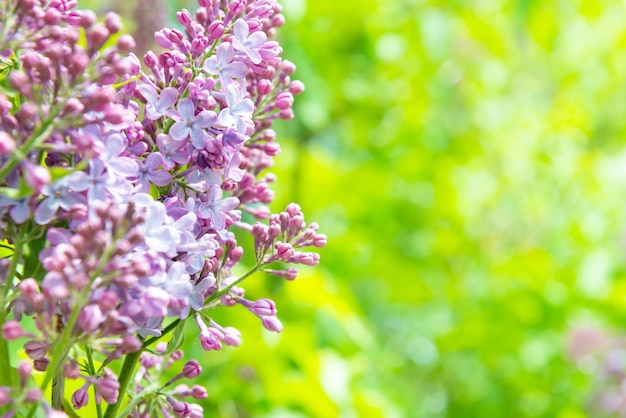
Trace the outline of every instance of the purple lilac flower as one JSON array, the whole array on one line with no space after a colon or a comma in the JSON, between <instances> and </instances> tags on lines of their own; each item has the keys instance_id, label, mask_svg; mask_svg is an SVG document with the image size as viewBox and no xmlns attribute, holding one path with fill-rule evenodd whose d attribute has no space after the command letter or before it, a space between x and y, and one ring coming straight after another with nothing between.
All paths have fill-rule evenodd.
<instances>
[{"instance_id":1,"label":"purple lilac flower","mask_svg":"<svg viewBox=\"0 0 626 418\"><path fill-rule=\"evenodd\" d=\"M69 211L71 207L77 204L82 204L86 203L84 196L71 190L68 185L68 177L64 177L59 180L44 187L41 193L48 197L39 203L34 213L36 223L42 225L46 224L51 221L59 208Z\"/></svg>"},{"instance_id":2,"label":"purple lilac flower","mask_svg":"<svg viewBox=\"0 0 626 418\"><path fill-rule=\"evenodd\" d=\"M234 31L233 46L236 50L244 52L254 64L259 64L262 59L258 51L259 48L266 42L267 38L266 34L262 31L259 31L249 34L249 28L247 22L242 19L238 19L234 25Z\"/></svg>"},{"instance_id":3,"label":"purple lilac flower","mask_svg":"<svg viewBox=\"0 0 626 418\"><path fill-rule=\"evenodd\" d=\"M162 164L165 169L172 169L176 164L183 165L188 163L190 159L190 155L188 150L184 141L175 141L169 136L165 134L157 134L156 142L162 156Z\"/></svg>"},{"instance_id":4,"label":"purple lilac flower","mask_svg":"<svg viewBox=\"0 0 626 418\"><path fill-rule=\"evenodd\" d=\"M151 120L156 120L162 117L168 109L170 109L178 99L178 90L172 87L167 87L162 90L160 96L151 84L143 84L139 86L140 92L147 101L146 107L145 109L146 117Z\"/></svg>"},{"instance_id":5,"label":"purple lilac flower","mask_svg":"<svg viewBox=\"0 0 626 418\"><path fill-rule=\"evenodd\" d=\"M29 202L29 198L17 199L11 199L7 197L0 195L0 208L9 208L9 214L12 220L17 224L22 224L30 217L31 213Z\"/></svg>"},{"instance_id":6,"label":"purple lilac flower","mask_svg":"<svg viewBox=\"0 0 626 418\"><path fill-rule=\"evenodd\" d=\"M172 111L169 114L178 121L170 128L170 134L173 139L179 141L190 137L191 141L195 148L202 149L206 145L207 135L203 128L207 128L215 124L216 118L215 112L204 110L195 115L195 107L191 99L185 98L179 101L178 112Z\"/></svg>"},{"instance_id":7,"label":"purple lilac flower","mask_svg":"<svg viewBox=\"0 0 626 418\"><path fill-rule=\"evenodd\" d=\"M114 177L110 172L106 171L104 162L99 159L93 159L89 161L89 174L79 171L72 173L68 179L68 184L74 191L87 191L87 198L90 202L95 200L106 201L108 196L114 198L121 202L121 197L129 192L129 184L122 179Z\"/></svg>"},{"instance_id":8,"label":"purple lilac flower","mask_svg":"<svg viewBox=\"0 0 626 418\"><path fill-rule=\"evenodd\" d=\"M248 126L253 125L251 118L255 109L254 104L250 98L245 98L241 89L236 84L229 84L226 89L225 101L227 106L220 111L217 121L221 126L230 127L234 126L240 134L246 134Z\"/></svg>"},{"instance_id":9,"label":"purple lilac flower","mask_svg":"<svg viewBox=\"0 0 626 418\"><path fill-rule=\"evenodd\" d=\"M202 69L209 74L218 75L223 89L224 88L233 82L232 78L242 78L246 75L247 67L243 62L233 61L234 51L231 43L225 42L220 45L216 51L216 55L212 56L205 61Z\"/></svg>"},{"instance_id":10,"label":"purple lilac flower","mask_svg":"<svg viewBox=\"0 0 626 418\"><path fill-rule=\"evenodd\" d=\"M193 289L189 298L189 302L191 306L194 310L199 311L204 305L204 301L206 296L206 292L211 286L215 286L216 280L212 274L210 274L193 287Z\"/></svg>"},{"instance_id":11,"label":"purple lilac flower","mask_svg":"<svg viewBox=\"0 0 626 418\"><path fill-rule=\"evenodd\" d=\"M136 176L138 171L138 167L136 161L130 157L122 156L122 153L126 150L127 146L126 140L119 133L113 133L102 139L105 149L99 154L99 159L103 162L106 167L108 172L123 178L128 178Z\"/></svg>"},{"instance_id":12,"label":"purple lilac flower","mask_svg":"<svg viewBox=\"0 0 626 418\"><path fill-rule=\"evenodd\" d=\"M170 173L166 171L158 169L162 162L162 156L158 153L151 153L146 158L144 162L140 163L139 176L135 190L137 192L143 192L148 193L150 190L150 182L158 186L164 186L168 184L172 181L172 177Z\"/></svg>"},{"instance_id":13,"label":"purple lilac flower","mask_svg":"<svg viewBox=\"0 0 626 418\"><path fill-rule=\"evenodd\" d=\"M235 197L228 197L222 200L223 193L220 187L216 185L211 185L207 193L207 201L201 204L198 210L199 217L206 219L210 219L217 230L221 230L225 228L226 224L226 220L224 214L225 213L235 209L239 204L239 200Z\"/></svg>"}]
</instances>

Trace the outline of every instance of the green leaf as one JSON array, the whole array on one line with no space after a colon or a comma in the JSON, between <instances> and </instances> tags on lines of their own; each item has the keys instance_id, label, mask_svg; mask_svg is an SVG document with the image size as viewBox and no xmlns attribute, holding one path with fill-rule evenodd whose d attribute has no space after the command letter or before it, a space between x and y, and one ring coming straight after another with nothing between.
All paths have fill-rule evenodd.
<instances>
[{"instance_id":1,"label":"green leaf","mask_svg":"<svg viewBox=\"0 0 626 418\"><path fill-rule=\"evenodd\" d=\"M181 347L184 342L185 336L184 330L185 326L185 320L181 320L172 333L172 336L169 342L168 342L166 350L162 355L167 355L173 352Z\"/></svg>"}]
</instances>

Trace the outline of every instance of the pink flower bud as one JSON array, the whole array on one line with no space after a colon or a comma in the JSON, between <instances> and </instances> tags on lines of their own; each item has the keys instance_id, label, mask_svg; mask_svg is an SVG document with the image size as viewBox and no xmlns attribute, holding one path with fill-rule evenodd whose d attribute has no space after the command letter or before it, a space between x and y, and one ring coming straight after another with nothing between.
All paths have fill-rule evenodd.
<instances>
[{"instance_id":1,"label":"pink flower bud","mask_svg":"<svg viewBox=\"0 0 626 418\"><path fill-rule=\"evenodd\" d=\"M236 15L238 15L243 12L246 5L246 1L242 0L234 0L229 3L228 8L231 14Z\"/></svg>"},{"instance_id":2,"label":"pink flower bud","mask_svg":"<svg viewBox=\"0 0 626 418\"><path fill-rule=\"evenodd\" d=\"M43 358L46 354L47 349L49 344L43 341L31 340L26 342L23 346L27 355L30 359L35 360Z\"/></svg>"},{"instance_id":3,"label":"pink flower bud","mask_svg":"<svg viewBox=\"0 0 626 418\"><path fill-rule=\"evenodd\" d=\"M120 16L116 13L112 12L108 12L105 16L105 25L109 32L113 34L118 32L121 30L122 26L122 21Z\"/></svg>"},{"instance_id":4,"label":"pink flower bud","mask_svg":"<svg viewBox=\"0 0 626 418\"><path fill-rule=\"evenodd\" d=\"M275 142L269 142L271 143L266 143L263 147L263 151L269 156L273 157L279 155L281 151L281 148L279 144Z\"/></svg>"},{"instance_id":5,"label":"pink flower bud","mask_svg":"<svg viewBox=\"0 0 626 418\"><path fill-rule=\"evenodd\" d=\"M99 306L95 304L90 304L82 308L78 320L78 325L83 331L87 333L91 333L98 329L98 328L104 321L106 319L101 310Z\"/></svg>"},{"instance_id":6,"label":"pink flower bud","mask_svg":"<svg viewBox=\"0 0 626 418\"><path fill-rule=\"evenodd\" d=\"M217 329L210 327L212 328L207 328L200 333L200 338L201 344L204 350L208 351L221 349L222 347L221 341L224 337L223 333Z\"/></svg>"},{"instance_id":7,"label":"pink flower bud","mask_svg":"<svg viewBox=\"0 0 626 418\"><path fill-rule=\"evenodd\" d=\"M71 399L73 407L77 410L87 405L89 401L89 397L88 392L89 385L88 383L74 392Z\"/></svg>"},{"instance_id":8,"label":"pink flower bud","mask_svg":"<svg viewBox=\"0 0 626 418\"><path fill-rule=\"evenodd\" d=\"M263 316L275 316L277 312L274 302L272 300L265 298L256 301L252 304L251 309L256 315Z\"/></svg>"},{"instance_id":9,"label":"pink flower bud","mask_svg":"<svg viewBox=\"0 0 626 418\"><path fill-rule=\"evenodd\" d=\"M94 384L96 388L97 392L107 403L112 404L116 403L118 399L119 393L119 388L120 384L116 379L109 377L104 377L96 380Z\"/></svg>"},{"instance_id":10,"label":"pink flower bud","mask_svg":"<svg viewBox=\"0 0 626 418\"><path fill-rule=\"evenodd\" d=\"M0 130L0 156L7 155L11 153L15 150L16 146L15 140L6 132Z\"/></svg>"},{"instance_id":11,"label":"pink flower bud","mask_svg":"<svg viewBox=\"0 0 626 418\"><path fill-rule=\"evenodd\" d=\"M298 95L305 91L305 84L298 80L295 80L291 82L289 86L289 91L294 95Z\"/></svg>"},{"instance_id":12,"label":"pink flower bud","mask_svg":"<svg viewBox=\"0 0 626 418\"><path fill-rule=\"evenodd\" d=\"M201 374L202 370L201 366L199 364L196 360L189 360L185 365L182 372L184 377L189 378L189 379L194 378Z\"/></svg>"},{"instance_id":13,"label":"pink flower bud","mask_svg":"<svg viewBox=\"0 0 626 418\"><path fill-rule=\"evenodd\" d=\"M50 363L50 359L46 357L44 357L33 361L33 368L38 371L43 372L47 371L48 367Z\"/></svg>"},{"instance_id":14,"label":"pink flower bud","mask_svg":"<svg viewBox=\"0 0 626 418\"><path fill-rule=\"evenodd\" d=\"M261 318L263 327L270 331L279 333L283 331L283 326L280 320L275 316L266 316Z\"/></svg>"},{"instance_id":15,"label":"pink flower bud","mask_svg":"<svg viewBox=\"0 0 626 418\"><path fill-rule=\"evenodd\" d=\"M225 29L222 21L218 20L216 20L211 23L208 28L208 37L210 41L213 41L219 39L224 33Z\"/></svg>"},{"instance_id":16,"label":"pink flower bud","mask_svg":"<svg viewBox=\"0 0 626 418\"><path fill-rule=\"evenodd\" d=\"M199 385L195 385L192 387L192 391L191 395L193 398L198 400L205 399L208 397L207 391L205 387Z\"/></svg>"},{"instance_id":17,"label":"pink flower bud","mask_svg":"<svg viewBox=\"0 0 626 418\"><path fill-rule=\"evenodd\" d=\"M124 34L119 37L117 41L117 45L118 49L122 52L129 52L133 51L136 46L135 40L134 39L131 35L127 34Z\"/></svg>"},{"instance_id":18,"label":"pink flower bud","mask_svg":"<svg viewBox=\"0 0 626 418\"><path fill-rule=\"evenodd\" d=\"M25 334L19 322L12 320L7 320L2 327L2 335L4 339L10 341L18 339L26 335Z\"/></svg>"},{"instance_id":19,"label":"pink flower bud","mask_svg":"<svg viewBox=\"0 0 626 418\"><path fill-rule=\"evenodd\" d=\"M189 404L185 402L178 401L174 401L172 404L172 408L174 413L176 417L181 418L189 417L191 410Z\"/></svg>"},{"instance_id":20,"label":"pink flower bud","mask_svg":"<svg viewBox=\"0 0 626 418\"><path fill-rule=\"evenodd\" d=\"M286 260L293 256L294 255L294 251L291 245L292 244L282 243L278 243L276 246L276 250L277 256L279 259Z\"/></svg>"},{"instance_id":21,"label":"pink flower bud","mask_svg":"<svg viewBox=\"0 0 626 418\"><path fill-rule=\"evenodd\" d=\"M17 368L17 371L20 378L20 384L23 388L25 386L32 373L32 366L29 361L24 360L20 362Z\"/></svg>"},{"instance_id":22,"label":"pink flower bud","mask_svg":"<svg viewBox=\"0 0 626 418\"><path fill-rule=\"evenodd\" d=\"M171 42L163 31L164 30L159 30L161 31L156 31L154 34L154 38L158 45L164 48L168 49L172 47L174 47L173 46L172 42Z\"/></svg>"},{"instance_id":23,"label":"pink flower bud","mask_svg":"<svg viewBox=\"0 0 626 418\"><path fill-rule=\"evenodd\" d=\"M283 60L280 65L281 70L285 73L285 74L290 75L294 73L296 69L296 67L294 63L288 60Z\"/></svg>"},{"instance_id":24,"label":"pink flower bud","mask_svg":"<svg viewBox=\"0 0 626 418\"><path fill-rule=\"evenodd\" d=\"M51 177L50 173L46 167L25 162L23 172L25 180L29 187L38 193L42 190L44 186L45 186L51 182Z\"/></svg>"},{"instance_id":25,"label":"pink flower bud","mask_svg":"<svg viewBox=\"0 0 626 418\"><path fill-rule=\"evenodd\" d=\"M182 9L182 10L176 13L176 17L179 23L185 27L191 24L192 20L192 17L190 13L187 9Z\"/></svg>"},{"instance_id":26,"label":"pink flower bud","mask_svg":"<svg viewBox=\"0 0 626 418\"><path fill-rule=\"evenodd\" d=\"M92 27L88 32L87 37L89 48L90 53L94 53L100 49L106 42L109 38L111 34L109 30L105 26L101 24L97 24Z\"/></svg>"},{"instance_id":27,"label":"pink flower bud","mask_svg":"<svg viewBox=\"0 0 626 418\"><path fill-rule=\"evenodd\" d=\"M42 397L42 393L40 389L36 388L32 388L27 390L25 398L25 402L29 403L33 403L38 402L40 401Z\"/></svg>"},{"instance_id":28,"label":"pink flower bud","mask_svg":"<svg viewBox=\"0 0 626 418\"><path fill-rule=\"evenodd\" d=\"M63 372L65 377L69 379L77 379L80 375L80 370L78 362L74 361L71 361L64 366L64 370Z\"/></svg>"}]
</instances>

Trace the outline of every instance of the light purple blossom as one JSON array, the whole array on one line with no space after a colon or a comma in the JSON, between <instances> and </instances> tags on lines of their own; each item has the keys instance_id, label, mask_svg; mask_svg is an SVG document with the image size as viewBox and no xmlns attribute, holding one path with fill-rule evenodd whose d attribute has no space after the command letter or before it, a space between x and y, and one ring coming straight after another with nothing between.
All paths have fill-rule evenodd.
<instances>
[{"instance_id":1,"label":"light purple blossom","mask_svg":"<svg viewBox=\"0 0 626 418\"><path fill-rule=\"evenodd\" d=\"M150 190L150 182L158 186L164 186L168 184L172 181L172 177L170 173L166 171L158 169L162 162L162 156L158 153L151 153L146 158L144 162L140 163L139 176L137 181L137 185L134 190L137 192L143 192L148 193Z\"/></svg>"},{"instance_id":2,"label":"light purple blossom","mask_svg":"<svg viewBox=\"0 0 626 418\"><path fill-rule=\"evenodd\" d=\"M223 230L226 226L226 220L224 214L236 208L239 204L239 199L235 197L228 197L222 200L223 193L220 187L216 185L211 185L207 193L207 201L201 204L198 210L198 216L204 219L210 219L217 230Z\"/></svg>"},{"instance_id":3,"label":"light purple blossom","mask_svg":"<svg viewBox=\"0 0 626 418\"><path fill-rule=\"evenodd\" d=\"M16 199L11 199L7 197L0 195L0 208L9 208L9 214L12 220L17 224L22 224L30 217L31 213L30 206L28 198Z\"/></svg>"},{"instance_id":4,"label":"light purple blossom","mask_svg":"<svg viewBox=\"0 0 626 418\"><path fill-rule=\"evenodd\" d=\"M163 167L169 170L173 168L176 164L183 165L188 163L190 159L190 155L188 150L184 141L174 141L169 135L163 134L157 134L156 142L163 160L162 163Z\"/></svg>"},{"instance_id":5,"label":"light purple blossom","mask_svg":"<svg viewBox=\"0 0 626 418\"><path fill-rule=\"evenodd\" d=\"M266 42L267 38L266 34L262 31L259 31L249 34L249 28L247 22L242 19L238 19L234 25L234 31L233 46L236 50L244 52L254 64L259 64L262 59L258 51L259 48Z\"/></svg>"},{"instance_id":6,"label":"light purple blossom","mask_svg":"<svg viewBox=\"0 0 626 418\"><path fill-rule=\"evenodd\" d=\"M234 78L242 78L246 75L247 67L243 62L233 61L234 52L232 44L227 42L224 42L217 48L216 55L210 57L204 62L203 69L207 73L219 76L222 87L223 88L232 83Z\"/></svg>"},{"instance_id":7,"label":"light purple blossom","mask_svg":"<svg viewBox=\"0 0 626 418\"><path fill-rule=\"evenodd\" d=\"M215 112L204 110L195 115L195 107L191 99L185 98L179 101L178 111L172 111L168 114L178 121L171 127L169 134L173 139L178 141L183 140L190 136L191 142L195 148L202 149L206 145L207 133L202 129L210 127L215 124L216 118Z\"/></svg>"},{"instance_id":8,"label":"light purple blossom","mask_svg":"<svg viewBox=\"0 0 626 418\"><path fill-rule=\"evenodd\" d=\"M146 107L145 109L146 117L151 120L156 120L162 117L168 109L170 109L178 99L178 91L172 87L167 87L162 90L160 96L151 84L143 84L139 86L139 90L143 96L147 101Z\"/></svg>"},{"instance_id":9,"label":"light purple blossom","mask_svg":"<svg viewBox=\"0 0 626 418\"><path fill-rule=\"evenodd\" d=\"M59 208L69 211L71 207L77 204L82 204L86 203L84 196L71 190L68 185L68 177L63 177L55 182L45 186L42 191L46 198L40 202L34 212L35 218L35 222L41 225L46 224L51 221Z\"/></svg>"},{"instance_id":10,"label":"light purple blossom","mask_svg":"<svg viewBox=\"0 0 626 418\"><path fill-rule=\"evenodd\" d=\"M217 119L218 124L225 127L230 127L234 126L239 133L246 134L248 126L253 126L252 120L251 120L255 107L251 99L245 98L241 89L236 84L229 84L226 89L225 101L227 106L221 110Z\"/></svg>"},{"instance_id":11,"label":"light purple blossom","mask_svg":"<svg viewBox=\"0 0 626 418\"><path fill-rule=\"evenodd\" d=\"M78 171L71 174L68 179L68 184L74 191L87 191L87 198L90 202L95 200L106 201L108 197L112 197L121 202L121 197L130 191L129 183L120 178L115 178L110 172L106 171L104 162L98 159L93 159L89 161L89 173Z\"/></svg>"},{"instance_id":12,"label":"light purple blossom","mask_svg":"<svg viewBox=\"0 0 626 418\"><path fill-rule=\"evenodd\" d=\"M137 175L138 167L136 161L130 157L122 156L122 153L126 150L127 146L126 140L119 133L113 133L102 139L105 149L99 154L99 159L103 162L106 167L108 172L124 178L133 177Z\"/></svg>"}]
</instances>

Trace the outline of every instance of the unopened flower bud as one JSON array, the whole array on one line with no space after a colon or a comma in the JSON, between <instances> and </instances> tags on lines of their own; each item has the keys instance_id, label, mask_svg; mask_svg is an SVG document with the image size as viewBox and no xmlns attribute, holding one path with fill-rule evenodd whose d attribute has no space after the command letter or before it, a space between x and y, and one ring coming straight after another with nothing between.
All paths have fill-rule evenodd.
<instances>
[{"instance_id":1,"label":"unopened flower bud","mask_svg":"<svg viewBox=\"0 0 626 418\"><path fill-rule=\"evenodd\" d=\"M208 351L221 349L222 347L221 341L224 337L223 333L217 329L211 327L201 331L200 338L201 344L204 350Z\"/></svg>"},{"instance_id":2,"label":"unopened flower bud","mask_svg":"<svg viewBox=\"0 0 626 418\"><path fill-rule=\"evenodd\" d=\"M189 404L185 402L179 401L174 401L172 404L172 408L176 417L181 418L189 417L191 410Z\"/></svg>"},{"instance_id":3,"label":"unopened flower bud","mask_svg":"<svg viewBox=\"0 0 626 418\"><path fill-rule=\"evenodd\" d=\"M208 36L210 41L214 41L220 38L224 33L225 29L222 21L218 20L216 20L211 23L208 28Z\"/></svg>"},{"instance_id":4,"label":"unopened flower bud","mask_svg":"<svg viewBox=\"0 0 626 418\"><path fill-rule=\"evenodd\" d=\"M31 388L27 390L26 395L24 401L27 403L35 403L40 401L42 397L42 393L40 389L36 388Z\"/></svg>"},{"instance_id":5,"label":"unopened flower bud","mask_svg":"<svg viewBox=\"0 0 626 418\"><path fill-rule=\"evenodd\" d=\"M261 318L263 327L270 331L279 333L283 331L283 326L280 320L275 316L265 316Z\"/></svg>"},{"instance_id":6,"label":"unopened flower bud","mask_svg":"<svg viewBox=\"0 0 626 418\"><path fill-rule=\"evenodd\" d=\"M193 398L198 400L205 399L208 397L207 391L205 387L199 385L195 385L192 387L192 391L191 395Z\"/></svg>"},{"instance_id":7,"label":"unopened flower bud","mask_svg":"<svg viewBox=\"0 0 626 418\"><path fill-rule=\"evenodd\" d=\"M275 316L277 312L274 302L272 300L265 298L258 300L254 302L250 308L255 315L264 316Z\"/></svg>"},{"instance_id":8,"label":"unopened flower bud","mask_svg":"<svg viewBox=\"0 0 626 418\"><path fill-rule=\"evenodd\" d=\"M116 13L112 12L108 12L105 16L105 25L109 32L112 34L116 33L120 31L122 27L122 21L120 16Z\"/></svg>"},{"instance_id":9,"label":"unopened flower bud","mask_svg":"<svg viewBox=\"0 0 626 418\"><path fill-rule=\"evenodd\" d=\"M181 25L185 27L191 24L192 20L192 17L190 13L187 9L183 9L175 14L178 21Z\"/></svg>"},{"instance_id":10,"label":"unopened flower bud","mask_svg":"<svg viewBox=\"0 0 626 418\"><path fill-rule=\"evenodd\" d=\"M20 383L21 387L27 386L26 385L26 384L32 373L33 368L29 361L24 360L19 363L17 369L18 374L20 379Z\"/></svg>"},{"instance_id":11,"label":"unopened flower bud","mask_svg":"<svg viewBox=\"0 0 626 418\"><path fill-rule=\"evenodd\" d=\"M183 369L183 376L190 379L196 377L201 374L202 370L201 366L199 364L196 360L189 360L185 365Z\"/></svg>"},{"instance_id":12,"label":"unopened flower bud","mask_svg":"<svg viewBox=\"0 0 626 418\"><path fill-rule=\"evenodd\" d=\"M37 359L33 361L33 368L38 371L43 372L47 371L48 367L50 363L50 359L46 357L42 357L44 358Z\"/></svg>"},{"instance_id":13,"label":"unopened flower bud","mask_svg":"<svg viewBox=\"0 0 626 418\"><path fill-rule=\"evenodd\" d=\"M43 341L31 340L25 343L23 347L27 355L30 359L35 360L43 358L46 354L48 346L48 343Z\"/></svg>"},{"instance_id":14,"label":"unopened flower bud","mask_svg":"<svg viewBox=\"0 0 626 418\"><path fill-rule=\"evenodd\" d=\"M89 401L89 397L88 392L89 385L88 383L74 392L71 399L73 407L77 410L87 405Z\"/></svg>"},{"instance_id":15,"label":"unopened flower bud","mask_svg":"<svg viewBox=\"0 0 626 418\"><path fill-rule=\"evenodd\" d=\"M305 91L305 84L298 80L293 80L289 85L289 91L294 95L298 95Z\"/></svg>"},{"instance_id":16,"label":"unopened flower bud","mask_svg":"<svg viewBox=\"0 0 626 418\"><path fill-rule=\"evenodd\" d=\"M2 329L2 336L4 340L10 341L18 339L26 335L25 334L19 322L14 320L8 320L3 324Z\"/></svg>"}]
</instances>

